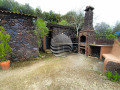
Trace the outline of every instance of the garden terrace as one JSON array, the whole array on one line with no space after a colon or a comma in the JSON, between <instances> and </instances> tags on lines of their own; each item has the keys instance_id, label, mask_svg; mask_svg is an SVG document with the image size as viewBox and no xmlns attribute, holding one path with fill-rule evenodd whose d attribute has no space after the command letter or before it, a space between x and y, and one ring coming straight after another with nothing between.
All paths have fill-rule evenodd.
<instances>
[{"instance_id":1,"label":"garden terrace","mask_svg":"<svg viewBox=\"0 0 120 90\"><path fill-rule=\"evenodd\" d=\"M10 55L10 58L9 59L13 61L23 60L38 56L38 48L36 40L36 36L32 33L35 29L35 24L34 24L37 18L36 16L29 15L17 13L10 12L8 11L4 11L0 10L0 26L3 26L4 27L6 32L4 33L10 34L11 38L9 42L10 45L12 49L12 51Z\"/></svg>"}]
</instances>

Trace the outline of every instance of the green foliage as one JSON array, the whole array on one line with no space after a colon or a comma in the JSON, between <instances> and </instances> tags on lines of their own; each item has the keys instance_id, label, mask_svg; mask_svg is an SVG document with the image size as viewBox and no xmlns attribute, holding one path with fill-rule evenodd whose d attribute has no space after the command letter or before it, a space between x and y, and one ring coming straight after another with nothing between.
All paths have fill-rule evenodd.
<instances>
[{"instance_id":1,"label":"green foliage","mask_svg":"<svg viewBox=\"0 0 120 90\"><path fill-rule=\"evenodd\" d=\"M76 12L72 11L69 12L65 15L61 16L61 15L54 12L52 10L48 12L42 12L42 10L38 7L34 10L29 4L25 4L25 5L20 4L17 2L13 0L0 0L0 9L2 10L6 10L11 11L15 13L22 13L26 14L35 15L40 18L41 18L45 21L56 24L61 21L61 19L65 20L70 23L67 24L72 25L73 25L73 24L75 20L83 22L83 21L83 17L84 19L83 14L77 14ZM82 18L74 18L75 13L77 16L81 16ZM63 24L65 24L64 22ZM76 25L78 25L77 23Z\"/></svg>"},{"instance_id":2,"label":"green foliage","mask_svg":"<svg viewBox=\"0 0 120 90\"><path fill-rule=\"evenodd\" d=\"M37 40L38 45L39 47L41 43L41 39L40 38L47 35L48 33L48 28L47 28L45 23L42 19L38 18L36 22L36 27L37 27L34 33L38 36L37 37L38 41Z\"/></svg>"},{"instance_id":3,"label":"green foliage","mask_svg":"<svg viewBox=\"0 0 120 90\"><path fill-rule=\"evenodd\" d=\"M62 19L59 23L61 25L68 25L67 21Z\"/></svg>"},{"instance_id":4,"label":"green foliage","mask_svg":"<svg viewBox=\"0 0 120 90\"><path fill-rule=\"evenodd\" d=\"M62 15L62 19L67 21L68 23L68 25L70 25L74 27L75 27L76 33L77 31L76 36L78 36L78 33L80 29L81 31L84 21L84 15L82 11L77 12L75 11L68 11L70 12L66 12L68 13L63 16Z\"/></svg>"},{"instance_id":5,"label":"green foliage","mask_svg":"<svg viewBox=\"0 0 120 90\"><path fill-rule=\"evenodd\" d=\"M70 11L68 12L60 18L62 18L62 19L67 21L69 25L73 25L74 27L75 24L79 24L79 22L81 26L79 27L81 28L84 22L84 16L82 11L77 12L75 11Z\"/></svg>"},{"instance_id":6,"label":"green foliage","mask_svg":"<svg viewBox=\"0 0 120 90\"><path fill-rule=\"evenodd\" d=\"M35 15L35 10L30 6L28 5L30 4L26 4L24 5L20 4L17 2L13 0L0 0L0 9L3 10L13 11L15 13L21 13L28 14Z\"/></svg>"},{"instance_id":7,"label":"green foliage","mask_svg":"<svg viewBox=\"0 0 120 90\"><path fill-rule=\"evenodd\" d=\"M110 28L110 26L104 22L100 22L102 23L98 23L95 25L95 29L97 33L103 32Z\"/></svg>"},{"instance_id":8,"label":"green foliage","mask_svg":"<svg viewBox=\"0 0 120 90\"><path fill-rule=\"evenodd\" d=\"M120 46L120 41L119 44Z\"/></svg>"},{"instance_id":9,"label":"green foliage","mask_svg":"<svg viewBox=\"0 0 120 90\"><path fill-rule=\"evenodd\" d=\"M71 11L67 12L64 16L63 14L62 19L66 20L71 26L73 22L74 24L74 15L77 13L74 11Z\"/></svg>"},{"instance_id":10,"label":"green foliage","mask_svg":"<svg viewBox=\"0 0 120 90\"><path fill-rule=\"evenodd\" d=\"M109 80L114 81L120 81L120 75L116 72L114 75L111 71L107 71L105 74Z\"/></svg>"},{"instance_id":11,"label":"green foliage","mask_svg":"<svg viewBox=\"0 0 120 90\"><path fill-rule=\"evenodd\" d=\"M25 32L30 33L32 34L37 35L37 31L35 30L30 30Z\"/></svg>"},{"instance_id":12,"label":"green foliage","mask_svg":"<svg viewBox=\"0 0 120 90\"><path fill-rule=\"evenodd\" d=\"M97 38L108 38L106 37L110 34L112 34L112 30L110 26L104 22L100 22L102 23L98 23L95 25L95 29Z\"/></svg>"},{"instance_id":13,"label":"green foliage","mask_svg":"<svg viewBox=\"0 0 120 90\"><path fill-rule=\"evenodd\" d=\"M116 39L117 37L117 36L113 34L109 34L108 36L107 34L107 39Z\"/></svg>"},{"instance_id":14,"label":"green foliage","mask_svg":"<svg viewBox=\"0 0 120 90\"><path fill-rule=\"evenodd\" d=\"M106 37L110 34L112 34L112 28L107 24L103 22L96 24L95 29L96 33L96 37L99 38L108 38Z\"/></svg>"},{"instance_id":15,"label":"green foliage","mask_svg":"<svg viewBox=\"0 0 120 90\"><path fill-rule=\"evenodd\" d=\"M4 31L5 33L4 27L1 27L0 25L0 59L1 61L5 61L6 60L5 56L6 58L7 54L11 52L11 48L8 43L8 42L10 39L10 35L6 34L5 36Z\"/></svg>"},{"instance_id":16,"label":"green foliage","mask_svg":"<svg viewBox=\"0 0 120 90\"><path fill-rule=\"evenodd\" d=\"M96 38L101 38L101 37L100 33L96 33Z\"/></svg>"},{"instance_id":17,"label":"green foliage","mask_svg":"<svg viewBox=\"0 0 120 90\"><path fill-rule=\"evenodd\" d=\"M47 28L45 23L42 19L38 18L36 22L37 29L37 33L39 33L40 37L46 36L48 33L48 28Z\"/></svg>"},{"instance_id":18,"label":"green foliage","mask_svg":"<svg viewBox=\"0 0 120 90\"><path fill-rule=\"evenodd\" d=\"M43 56L40 54L37 56L41 58Z\"/></svg>"},{"instance_id":19,"label":"green foliage","mask_svg":"<svg viewBox=\"0 0 120 90\"><path fill-rule=\"evenodd\" d=\"M43 16L42 19L48 22L50 22L56 24L60 21L61 17L61 15L59 14L54 13L53 11L48 11L50 12L43 12Z\"/></svg>"},{"instance_id":20,"label":"green foliage","mask_svg":"<svg viewBox=\"0 0 120 90\"><path fill-rule=\"evenodd\" d=\"M114 28L113 29L113 33L118 32L120 32L120 22L117 22Z\"/></svg>"},{"instance_id":21,"label":"green foliage","mask_svg":"<svg viewBox=\"0 0 120 90\"><path fill-rule=\"evenodd\" d=\"M35 10L36 16L40 18L43 18L43 14L41 9L39 8L41 7L37 7Z\"/></svg>"}]
</instances>

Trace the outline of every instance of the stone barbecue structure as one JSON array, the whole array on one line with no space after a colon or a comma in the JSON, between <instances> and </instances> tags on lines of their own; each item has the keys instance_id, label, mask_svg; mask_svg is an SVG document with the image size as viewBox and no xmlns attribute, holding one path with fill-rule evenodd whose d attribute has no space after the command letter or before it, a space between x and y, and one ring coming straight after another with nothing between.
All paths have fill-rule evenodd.
<instances>
[{"instance_id":1,"label":"stone barbecue structure","mask_svg":"<svg viewBox=\"0 0 120 90\"><path fill-rule=\"evenodd\" d=\"M10 34L11 38L9 42L10 45L12 49L12 51L10 55L10 58L8 58L12 61L16 61L23 60L31 58L36 57L38 56L39 50L37 45L36 36L31 32L36 29L35 28L35 27L34 23L37 17L29 15L15 13L7 11L1 11L0 9L0 26L3 26L4 27L6 32L4 33Z\"/></svg>"},{"instance_id":2,"label":"stone barbecue structure","mask_svg":"<svg viewBox=\"0 0 120 90\"><path fill-rule=\"evenodd\" d=\"M85 10L87 12L85 14L84 25L82 29L79 33L78 48L78 53L82 53L83 54L88 55L88 48L89 44L91 44L95 41L96 35L96 34L93 28L93 12L94 8L90 6L87 6Z\"/></svg>"}]
</instances>

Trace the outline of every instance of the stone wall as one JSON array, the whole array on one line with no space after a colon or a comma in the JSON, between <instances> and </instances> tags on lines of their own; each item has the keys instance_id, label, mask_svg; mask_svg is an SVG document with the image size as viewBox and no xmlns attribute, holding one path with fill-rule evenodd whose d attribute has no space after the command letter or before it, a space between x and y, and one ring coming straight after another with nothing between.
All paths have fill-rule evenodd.
<instances>
[{"instance_id":1,"label":"stone wall","mask_svg":"<svg viewBox=\"0 0 120 90\"><path fill-rule=\"evenodd\" d=\"M0 26L3 26L5 29L6 33L7 33L11 35L11 39L10 39L9 43L12 49L12 51L10 55L10 60L12 61L16 61L23 60L35 57L37 57L39 52L38 49L36 38L37 37L33 34L35 33L32 33L35 28L35 26L33 22L33 17L31 16L22 15L10 13L6 13L0 12Z\"/></svg>"},{"instance_id":2,"label":"stone wall","mask_svg":"<svg viewBox=\"0 0 120 90\"><path fill-rule=\"evenodd\" d=\"M109 45L113 44L114 43L114 39L106 39L100 38L96 38L95 40L96 44Z\"/></svg>"},{"instance_id":3,"label":"stone wall","mask_svg":"<svg viewBox=\"0 0 120 90\"><path fill-rule=\"evenodd\" d=\"M76 31L68 28L67 29L63 29L55 27L53 29L52 37L53 37L59 34L64 34L72 38L76 37Z\"/></svg>"},{"instance_id":4,"label":"stone wall","mask_svg":"<svg viewBox=\"0 0 120 90\"><path fill-rule=\"evenodd\" d=\"M69 26L65 26L56 24L48 23L47 26L49 29L50 31L51 29L51 38L52 38L59 34L64 34L71 38L73 45L73 52L77 52L78 50L77 51L78 47L78 43L77 45L78 41L78 38L76 36L76 31L74 27Z\"/></svg>"},{"instance_id":5,"label":"stone wall","mask_svg":"<svg viewBox=\"0 0 120 90\"><path fill-rule=\"evenodd\" d=\"M76 31L74 27L70 26L65 26L56 24L48 23L47 22L47 27L50 28L48 29L52 31L52 37L53 37L59 34L64 34L72 38L75 38L76 36Z\"/></svg>"}]
</instances>

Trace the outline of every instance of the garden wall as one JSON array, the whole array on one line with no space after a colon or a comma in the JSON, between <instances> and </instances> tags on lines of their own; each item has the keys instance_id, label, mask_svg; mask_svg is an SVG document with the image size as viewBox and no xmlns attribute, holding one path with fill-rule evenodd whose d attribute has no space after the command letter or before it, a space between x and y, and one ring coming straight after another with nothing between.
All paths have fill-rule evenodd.
<instances>
[{"instance_id":1,"label":"garden wall","mask_svg":"<svg viewBox=\"0 0 120 90\"><path fill-rule=\"evenodd\" d=\"M35 26L33 22L36 20L36 17L28 15L13 13L12 12L0 11L0 26L3 26L4 27L6 32L4 33L7 33L11 35L11 39L10 39L9 43L12 49L12 51L9 58L10 58L11 61L16 61L23 60L31 58L36 57L38 56L39 50L37 45L36 36L32 33L34 29L35 31Z\"/></svg>"}]
</instances>

